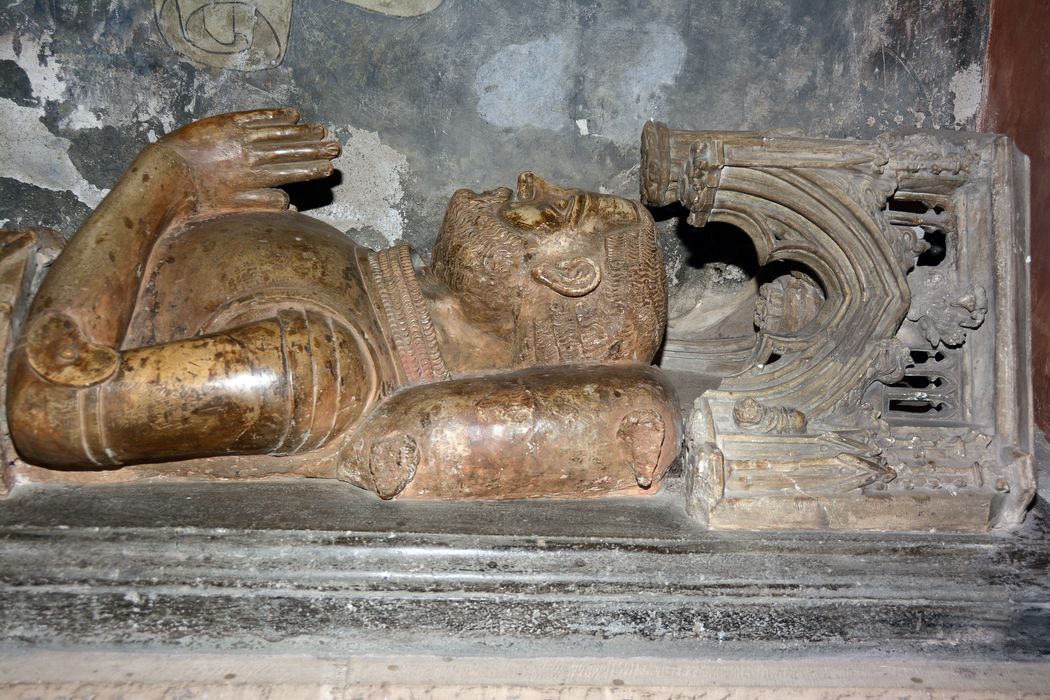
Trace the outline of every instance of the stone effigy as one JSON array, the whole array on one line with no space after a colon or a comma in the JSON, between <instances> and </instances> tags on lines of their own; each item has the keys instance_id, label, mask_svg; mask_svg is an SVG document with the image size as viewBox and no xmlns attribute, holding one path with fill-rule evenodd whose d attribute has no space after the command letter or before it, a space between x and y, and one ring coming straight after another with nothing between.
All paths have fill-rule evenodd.
<instances>
[{"instance_id":1,"label":"stone effigy","mask_svg":"<svg viewBox=\"0 0 1050 700\"><path fill-rule=\"evenodd\" d=\"M325 224L288 209L288 196L277 186L328 176L339 148L319 125L299 124L296 110L274 109L223 115L196 122L145 148L116 187L57 256L27 308L24 293L36 287L40 260L59 247L41 233L17 232L8 237L2 272L9 298L7 404L9 432L6 482L53 478L99 480L126 465L142 464L140 474L206 474L225 477L276 474L337 477L387 498L487 498L566 497L651 492L678 454L682 432L678 400L664 375L648 366L662 339L666 315L666 283L653 220L644 207L624 199L558 187L526 172L515 189L454 193L428 265L418 270L406 245L372 252Z\"/></svg>"},{"instance_id":2,"label":"stone effigy","mask_svg":"<svg viewBox=\"0 0 1050 700\"><path fill-rule=\"evenodd\" d=\"M47 480L94 482L161 475L235 477L282 475L339 478L388 499L531 498L653 493L685 442L684 506L705 527L747 529L985 530L1019 524L1034 493L1028 329L1027 161L1004 136L936 133L888 134L873 141L814 139L786 133L676 131L652 122L642 130L642 203L685 205L694 236L721 235L713 225L734 226L752 245L759 273L718 266L697 286L677 289L668 323L667 285L653 218L643 206L618 197L559 187L527 172L510 188L453 194L428 266L417 265L407 245L372 252L331 227L291 209L280 185L325 177L339 149L318 125L299 124L296 111L276 109L217 116L196 122L149 146L68 245L42 230L11 232L0 254L4 346L9 350L5 485ZM716 380L696 401L686 429L669 378L649 365L664 338L663 365Z\"/></svg>"},{"instance_id":3,"label":"stone effigy","mask_svg":"<svg viewBox=\"0 0 1050 700\"><path fill-rule=\"evenodd\" d=\"M650 122L642 133L642 201L653 206L681 202L695 227L718 221L736 227L750 239L766 280L725 297L720 317L744 319L708 330L685 303L670 321L664 357L677 367L700 369L722 376L720 385L697 399L688 428L688 507L699 520L715 528L813 528L977 530L1018 524L1034 494L1029 324L1028 161L1004 136L937 132L886 134L872 141L805 138L783 133L681 131Z\"/></svg>"}]
</instances>

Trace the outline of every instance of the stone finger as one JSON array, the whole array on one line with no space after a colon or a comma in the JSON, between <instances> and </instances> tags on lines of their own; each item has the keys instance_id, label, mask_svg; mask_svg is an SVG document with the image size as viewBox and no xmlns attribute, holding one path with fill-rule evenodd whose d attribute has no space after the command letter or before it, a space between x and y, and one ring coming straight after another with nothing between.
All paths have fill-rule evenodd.
<instances>
[{"instance_id":1,"label":"stone finger","mask_svg":"<svg viewBox=\"0 0 1050 700\"><path fill-rule=\"evenodd\" d=\"M276 185L294 182L305 181L326 177L333 172L334 167L329 160L317 160L308 162L276 163L260 166L257 170L270 185Z\"/></svg>"},{"instance_id":2,"label":"stone finger","mask_svg":"<svg viewBox=\"0 0 1050 700\"><path fill-rule=\"evenodd\" d=\"M273 108L234 113L233 122L239 126L248 128L260 126L294 124L301 118L299 110L292 108Z\"/></svg>"},{"instance_id":3,"label":"stone finger","mask_svg":"<svg viewBox=\"0 0 1050 700\"><path fill-rule=\"evenodd\" d=\"M309 162L337 157L341 150L340 144L336 142L323 142L317 143L279 144L254 149L251 158L252 165L304 162Z\"/></svg>"},{"instance_id":4,"label":"stone finger","mask_svg":"<svg viewBox=\"0 0 1050 700\"><path fill-rule=\"evenodd\" d=\"M289 202L289 197L287 193L282 190L276 189L260 189L239 193L235 198L237 203L252 209L261 209L282 211L288 208Z\"/></svg>"},{"instance_id":5,"label":"stone finger","mask_svg":"<svg viewBox=\"0 0 1050 700\"><path fill-rule=\"evenodd\" d=\"M318 124L286 124L282 125L257 126L251 129L244 139L250 143L287 142L293 143L323 140L327 134L326 128Z\"/></svg>"}]
</instances>

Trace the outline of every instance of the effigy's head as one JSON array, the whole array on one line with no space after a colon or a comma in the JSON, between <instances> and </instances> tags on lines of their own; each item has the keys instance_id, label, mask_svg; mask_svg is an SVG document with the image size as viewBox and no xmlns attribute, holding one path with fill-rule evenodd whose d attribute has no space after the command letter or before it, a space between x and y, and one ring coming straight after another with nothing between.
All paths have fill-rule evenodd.
<instances>
[{"instance_id":1,"label":"effigy's head","mask_svg":"<svg viewBox=\"0 0 1050 700\"><path fill-rule=\"evenodd\" d=\"M520 174L515 191L505 188L479 193L461 189L453 195L433 251L433 271L457 296L470 316L513 334L515 366L527 366L581 362L651 361L660 344L666 323L667 293L664 267L652 217L642 205L619 197L558 187L529 172Z\"/></svg>"}]
</instances>

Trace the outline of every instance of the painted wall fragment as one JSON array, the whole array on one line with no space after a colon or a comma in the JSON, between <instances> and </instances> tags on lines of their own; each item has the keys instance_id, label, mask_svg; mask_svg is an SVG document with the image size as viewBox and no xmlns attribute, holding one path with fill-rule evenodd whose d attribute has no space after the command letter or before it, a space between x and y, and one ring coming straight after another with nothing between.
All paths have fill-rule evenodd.
<instances>
[{"instance_id":1,"label":"painted wall fragment","mask_svg":"<svg viewBox=\"0 0 1050 700\"><path fill-rule=\"evenodd\" d=\"M418 16L432 11L441 5L443 0L343 0L343 1L367 10L392 16L405 17Z\"/></svg>"},{"instance_id":2,"label":"painted wall fragment","mask_svg":"<svg viewBox=\"0 0 1050 700\"><path fill-rule=\"evenodd\" d=\"M564 32L522 43L508 44L499 48L478 69L474 83L478 114L485 122L496 127L518 129L575 130L579 135L607 139L630 149L636 141L639 125L665 111L668 97L664 90L676 82L685 64L688 52L685 40L674 26L654 21L643 26L616 21L588 33ZM593 48L595 44L616 44L618 53L615 62Z\"/></svg>"},{"instance_id":3,"label":"painted wall fragment","mask_svg":"<svg viewBox=\"0 0 1050 700\"><path fill-rule=\"evenodd\" d=\"M292 0L241 0L237 1L203 0L154 0L155 15L158 28L170 47L177 52L197 63L231 70L250 71L272 68L280 64L286 52L291 19Z\"/></svg>"}]
</instances>

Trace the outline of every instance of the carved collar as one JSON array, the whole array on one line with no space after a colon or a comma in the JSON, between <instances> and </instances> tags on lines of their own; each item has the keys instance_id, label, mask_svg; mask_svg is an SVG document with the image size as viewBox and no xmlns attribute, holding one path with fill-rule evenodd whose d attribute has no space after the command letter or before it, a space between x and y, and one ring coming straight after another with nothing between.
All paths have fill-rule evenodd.
<instances>
[{"instance_id":1,"label":"carved collar","mask_svg":"<svg viewBox=\"0 0 1050 700\"><path fill-rule=\"evenodd\" d=\"M451 379L450 374L442 358L433 324L412 263L410 248L405 244L368 254L369 270L377 291L388 336L410 385Z\"/></svg>"}]
</instances>

